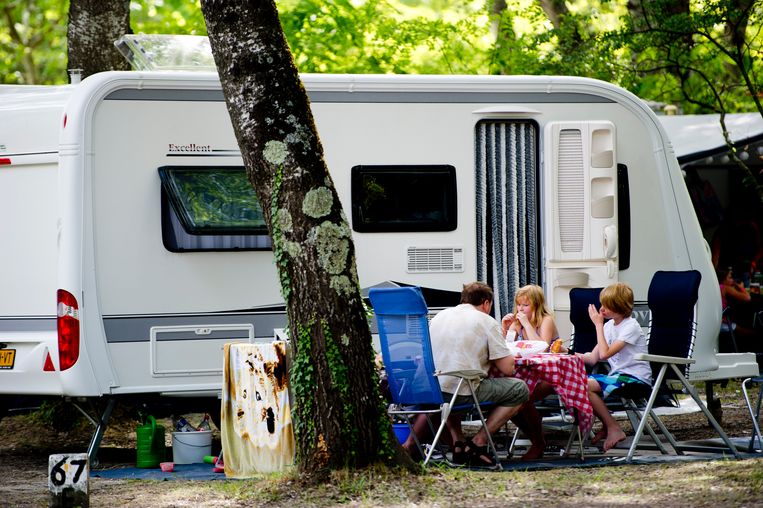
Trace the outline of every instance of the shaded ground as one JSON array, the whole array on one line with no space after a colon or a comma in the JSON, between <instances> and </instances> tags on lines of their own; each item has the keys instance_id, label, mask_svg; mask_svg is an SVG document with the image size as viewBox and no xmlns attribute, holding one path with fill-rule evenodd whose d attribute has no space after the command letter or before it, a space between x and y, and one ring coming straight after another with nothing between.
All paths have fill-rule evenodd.
<instances>
[{"instance_id":1,"label":"shaded ground","mask_svg":"<svg viewBox=\"0 0 763 508\"><path fill-rule=\"evenodd\" d=\"M377 471L338 474L330 485L305 488L283 476L240 481L191 482L122 481L91 478L91 506L331 506L341 504L356 506L443 506L458 505L503 506L515 501L536 506L582 505L593 506L669 506L682 505L705 506L763 506L763 459L737 461L718 461L668 465L609 467L596 469L490 473L451 470L433 471L422 477L399 476ZM41 424L31 415L9 417L0 421L0 473L5 480L0 488L2 506L46 506L48 456L53 453L85 452L93 428L84 420L69 432L60 432ZM103 441L99 469L135 464L135 428L140 423L118 408ZM731 436L750 436L751 424L736 384L722 393L724 430ZM665 417L665 422L680 441L717 437L701 413ZM167 446L171 445L170 420L163 420L167 430ZM202 415L186 415L194 424ZM213 452L219 451L219 439L214 439Z\"/></svg>"}]
</instances>

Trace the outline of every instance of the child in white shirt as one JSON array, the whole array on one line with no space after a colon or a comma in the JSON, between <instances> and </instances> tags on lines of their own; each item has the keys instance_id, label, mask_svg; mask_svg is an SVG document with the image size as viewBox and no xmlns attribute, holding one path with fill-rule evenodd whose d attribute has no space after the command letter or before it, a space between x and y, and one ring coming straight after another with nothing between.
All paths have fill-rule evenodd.
<instances>
[{"instance_id":1,"label":"child in white shirt","mask_svg":"<svg viewBox=\"0 0 763 508\"><path fill-rule=\"evenodd\" d=\"M609 374L594 374L588 377L588 394L595 414L601 420L603 427L592 440L593 445L604 438L603 451L609 450L627 437L619 425L609 412L603 400L610 393L628 383L642 383L651 389L651 367L647 361L635 359L636 354L648 353L645 336L638 322L631 317L634 299L632 290L626 283L617 283L604 288L600 295L601 309L597 311L595 305L589 305L589 315L596 328L597 334L597 344L591 352L582 355L586 365L593 365L600 361L607 360L610 367Z\"/></svg>"}]
</instances>

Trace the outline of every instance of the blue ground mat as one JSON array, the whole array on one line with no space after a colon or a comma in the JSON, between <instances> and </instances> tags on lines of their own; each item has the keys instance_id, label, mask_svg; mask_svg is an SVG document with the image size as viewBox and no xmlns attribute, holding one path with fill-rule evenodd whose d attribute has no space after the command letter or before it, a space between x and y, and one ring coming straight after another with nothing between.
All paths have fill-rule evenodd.
<instances>
[{"instance_id":1,"label":"blue ground mat","mask_svg":"<svg viewBox=\"0 0 763 508\"><path fill-rule=\"evenodd\" d=\"M111 479L166 480L198 480L203 481L227 479L224 473L214 473L212 464L204 463L195 464L175 464L173 472L165 473L158 468L150 469L117 466L112 468L91 470L90 476L94 478ZM543 460L522 461L517 458L501 461L503 471L533 471L563 468L586 468L627 465L625 454L628 448L623 447L606 454L599 452L586 455L582 462L575 455L567 458L548 456ZM683 455L662 455L655 451L639 450L633 458L631 465L660 464L729 459L734 457L720 447L718 453L708 452L699 453L687 452ZM746 453L750 438L731 437L732 441L740 452L740 459L759 458L763 457L762 453ZM694 444L706 446L722 446L722 442L718 438L692 442L684 442L684 444ZM470 468L474 470L489 471L485 468ZM437 464L436 459L433 464Z\"/></svg>"},{"instance_id":2,"label":"blue ground mat","mask_svg":"<svg viewBox=\"0 0 763 508\"><path fill-rule=\"evenodd\" d=\"M118 467L109 469L95 470L91 470L90 476L94 478L113 479L165 480L201 480L205 481L214 480L222 480L226 479L225 473L214 473L212 464L202 463L194 464L174 464L174 472L163 472L160 468L148 469L133 467Z\"/></svg>"},{"instance_id":3,"label":"blue ground mat","mask_svg":"<svg viewBox=\"0 0 763 508\"><path fill-rule=\"evenodd\" d=\"M164 481L175 480L194 480L199 481L222 480L227 479L224 473L214 473L211 464L188 464L184 465L176 464L173 472L166 473L158 469L145 469L133 467L118 467L107 469L91 471L90 477L106 479L160 480ZM502 462L503 471L534 471L564 468L588 468L623 465L627 465L625 456L591 456L582 461L577 458L554 458L543 460L523 462L515 459ZM733 458L727 454L705 454L667 455L645 455L635 456L629 465L661 464L728 459ZM740 458L761 458L761 453L754 454L742 453ZM474 470L489 471L485 468L470 468Z\"/></svg>"}]
</instances>

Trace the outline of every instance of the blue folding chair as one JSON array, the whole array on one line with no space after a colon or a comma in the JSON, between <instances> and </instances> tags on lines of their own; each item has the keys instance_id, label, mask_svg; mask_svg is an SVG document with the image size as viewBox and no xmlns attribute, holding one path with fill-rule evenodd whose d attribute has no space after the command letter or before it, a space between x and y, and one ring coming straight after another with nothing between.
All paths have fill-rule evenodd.
<instances>
[{"instance_id":1,"label":"blue folding chair","mask_svg":"<svg viewBox=\"0 0 763 508\"><path fill-rule=\"evenodd\" d=\"M430 416L439 415L441 420L428 451L424 449L414 432L415 442L424 459L424 466L429 462L436 448L451 411L473 411L477 413L483 426L487 430L485 419L474 389L481 378L486 377L480 370L468 371L444 372L436 371L433 359L427 318L428 310L420 289L416 287L396 287L392 288L371 288L368 295L377 320L382 355L392 400L387 414L404 418L412 431L411 416L425 415L434 431ZM437 376L453 376L460 380L451 401L444 401ZM474 403L455 406L456 395L464 384L468 386ZM501 469L497 451L491 436L488 431L489 449L496 460L496 469Z\"/></svg>"},{"instance_id":2,"label":"blue folding chair","mask_svg":"<svg viewBox=\"0 0 763 508\"><path fill-rule=\"evenodd\" d=\"M627 455L627 461L630 462L651 416L662 432L667 437L677 454L683 454L683 450L697 450L708 451L706 447L680 446L652 410L663 382L669 380L680 383L684 390L692 397L731 453L739 459L739 452L709 411L685 376L689 366L695 362L692 355L697 330L696 307L701 276L700 272L693 270L687 271L658 271L654 274L648 290L648 304L650 311L650 319L648 337L648 354L637 355L637 359L649 361L653 371L653 384L643 413L636 411L640 420ZM634 396L625 392L632 386L626 384L620 396L633 402Z\"/></svg>"}]
</instances>

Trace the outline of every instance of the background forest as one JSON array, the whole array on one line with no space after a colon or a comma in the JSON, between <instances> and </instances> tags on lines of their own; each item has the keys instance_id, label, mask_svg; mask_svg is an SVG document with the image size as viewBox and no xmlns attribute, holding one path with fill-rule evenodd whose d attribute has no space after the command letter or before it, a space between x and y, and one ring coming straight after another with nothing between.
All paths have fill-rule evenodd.
<instances>
[{"instance_id":1,"label":"background forest","mask_svg":"<svg viewBox=\"0 0 763 508\"><path fill-rule=\"evenodd\" d=\"M757 0L471 0L282 0L277 2L283 26L300 72L341 73L536 74L574 75L596 78L619 84L644 99L677 106L684 113L760 111L763 1ZM67 24L69 1L54 0L5 0L0 8L0 82L16 84L66 84ZM207 35L198 0L132 0L130 4L130 25L133 32Z\"/></svg>"}]
</instances>

